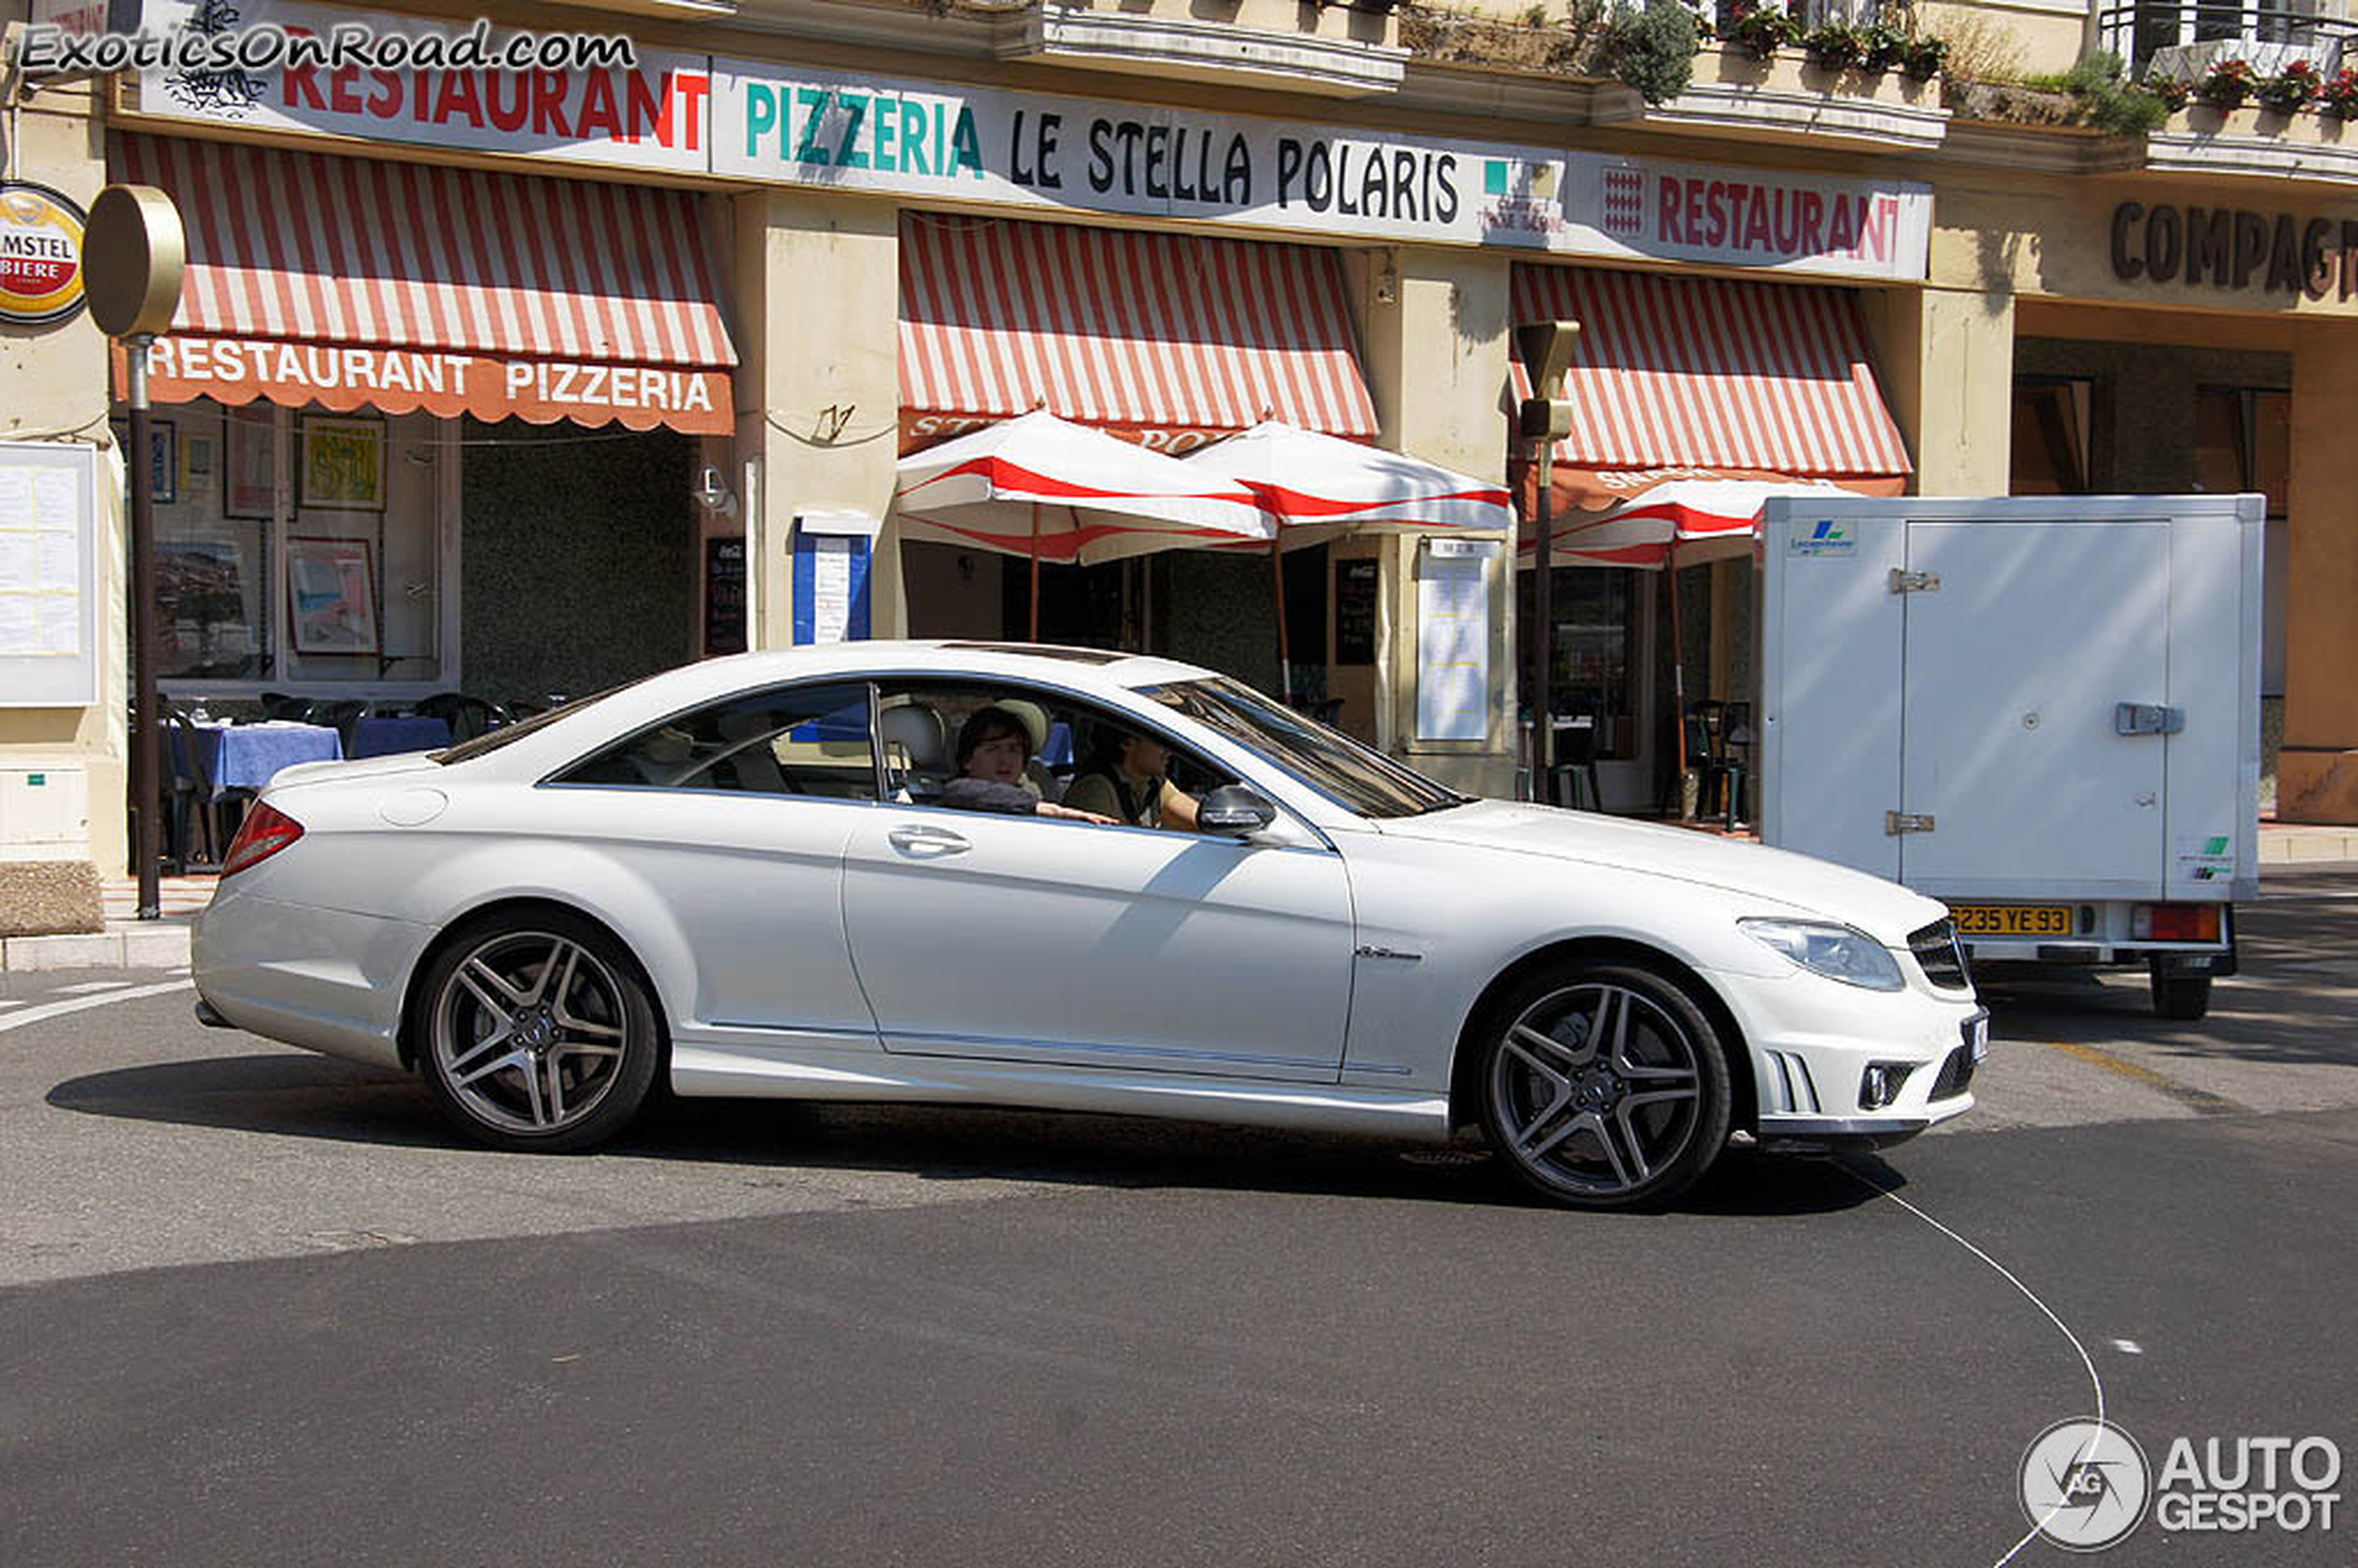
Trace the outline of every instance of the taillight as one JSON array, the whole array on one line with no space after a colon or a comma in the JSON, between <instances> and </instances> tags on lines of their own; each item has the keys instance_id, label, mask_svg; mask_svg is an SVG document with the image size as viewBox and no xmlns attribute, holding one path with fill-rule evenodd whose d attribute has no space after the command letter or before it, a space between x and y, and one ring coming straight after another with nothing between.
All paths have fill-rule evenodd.
<instances>
[{"instance_id":1,"label":"taillight","mask_svg":"<svg viewBox=\"0 0 2358 1568\"><path fill-rule=\"evenodd\" d=\"M2220 915L2217 904L2161 904L2137 907L2132 917L2132 935L2139 940L2180 941L2214 941L2220 939Z\"/></svg>"},{"instance_id":2,"label":"taillight","mask_svg":"<svg viewBox=\"0 0 2358 1568\"><path fill-rule=\"evenodd\" d=\"M220 874L224 877L259 862L300 839L304 830L299 823L271 806L258 803L247 812L223 860Z\"/></svg>"}]
</instances>

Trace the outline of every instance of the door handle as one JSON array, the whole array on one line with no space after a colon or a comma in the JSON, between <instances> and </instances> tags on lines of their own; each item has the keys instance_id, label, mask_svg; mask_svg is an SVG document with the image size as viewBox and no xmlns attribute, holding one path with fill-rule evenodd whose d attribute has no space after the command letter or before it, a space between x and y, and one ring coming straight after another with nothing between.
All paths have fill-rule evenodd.
<instances>
[{"instance_id":1,"label":"door handle","mask_svg":"<svg viewBox=\"0 0 2358 1568\"><path fill-rule=\"evenodd\" d=\"M970 848L969 840L951 830L925 825L908 825L892 829L887 835L888 842L896 849L913 856L938 857L962 853Z\"/></svg>"}]
</instances>

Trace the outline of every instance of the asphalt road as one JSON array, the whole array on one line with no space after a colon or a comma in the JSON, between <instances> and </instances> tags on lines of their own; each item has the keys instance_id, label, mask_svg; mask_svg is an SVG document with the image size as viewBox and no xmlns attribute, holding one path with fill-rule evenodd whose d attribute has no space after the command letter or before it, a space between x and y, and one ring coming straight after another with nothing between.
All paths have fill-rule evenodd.
<instances>
[{"instance_id":1,"label":"asphalt road","mask_svg":"<svg viewBox=\"0 0 2358 1568\"><path fill-rule=\"evenodd\" d=\"M1974 1117L1872 1160L1776 1161L1738 1151L1671 1213L1593 1217L1522 1203L1482 1160L1115 1119L979 1111L676 1106L612 1155L548 1160L454 1148L412 1084L189 1023L185 991L17 1020L134 976L0 978L0 1563L1997 1563L2026 1534L2015 1473L2045 1426L2104 1406L2159 1460L2173 1436L2328 1435L2358 1465L2358 1360L2349 1349L2358 1227L2358 874L2274 880L2245 923L2245 968L2200 1025L2153 1019L2139 982L1992 987L1999 1033ZM2103 1562L2346 1564L2357 1518L2330 1534L2172 1535L2150 1520ZM2074 1561L2041 1540L2015 1562Z\"/></svg>"}]
</instances>

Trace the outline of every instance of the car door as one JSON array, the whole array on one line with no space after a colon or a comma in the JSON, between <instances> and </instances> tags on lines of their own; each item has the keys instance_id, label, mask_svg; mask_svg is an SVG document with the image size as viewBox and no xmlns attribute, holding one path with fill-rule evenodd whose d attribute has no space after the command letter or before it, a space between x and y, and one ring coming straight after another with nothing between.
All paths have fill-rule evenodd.
<instances>
[{"instance_id":1,"label":"car door","mask_svg":"<svg viewBox=\"0 0 2358 1568\"><path fill-rule=\"evenodd\" d=\"M1286 817L1250 842L1175 829L1115 826L887 801L854 826L845 854L843 909L851 952L887 1051L935 1056L1052 1063L1097 1069L1330 1082L1340 1077L1354 941L1348 883L1341 857L1306 825ZM1057 695L1009 688L1003 694L1058 708Z\"/></svg>"},{"instance_id":2,"label":"car door","mask_svg":"<svg viewBox=\"0 0 2358 1568\"><path fill-rule=\"evenodd\" d=\"M622 869L642 898L632 917L650 923L693 972L693 995L670 1000L680 1023L697 1032L771 1043L875 1049L875 1023L851 965L838 907L843 849L854 827L878 810L867 685L837 681L764 690L739 695L650 726L559 773L548 786L592 796L574 815L594 824L582 837Z\"/></svg>"}]
</instances>

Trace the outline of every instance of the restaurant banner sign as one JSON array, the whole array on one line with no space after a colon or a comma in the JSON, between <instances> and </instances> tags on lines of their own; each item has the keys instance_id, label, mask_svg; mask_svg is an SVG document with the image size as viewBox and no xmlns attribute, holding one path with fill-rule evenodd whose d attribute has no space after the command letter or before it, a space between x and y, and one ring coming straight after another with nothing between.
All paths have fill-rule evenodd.
<instances>
[{"instance_id":1,"label":"restaurant banner sign","mask_svg":"<svg viewBox=\"0 0 2358 1568\"><path fill-rule=\"evenodd\" d=\"M627 50L635 64L573 65L564 70L297 65L263 69L149 69L140 73L138 110L145 114L276 131L297 131L520 155L560 162L701 174L711 170L706 140L711 57L634 45ZM370 42L399 34L417 52L424 40L438 39L452 58L470 58L476 24L279 0L147 0L146 29L253 33L275 27L292 35L332 39L338 28L361 28Z\"/></svg>"},{"instance_id":2,"label":"restaurant banner sign","mask_svg":"<svg viewBox=\"0 0 2358 1568\"><path fill-rule=\"evenodd\" d=\"M1562 177L1563 157L1552 151L995 89L724 58L713 62L713 172L768 181L1110 215L1146 215L1371 238L1546 248L1561 225L1552 196Z\"/></svg>"},{"instance_id":3,"label":"restaurant banner sign","mask_svg":"<svg viewBox=\"0 0 2358 1568\"><path fill-rule=\"evenodd\" d=\"M1572 153L1563 194L1564 248L1585 254L1691 261L1730 266L1898 280L1922 279L1927 275L1933 208L1932 188L1905 182L1819 176L1777 170L1728 167L1590 153Z\"/></svg>"}]
</instances>

